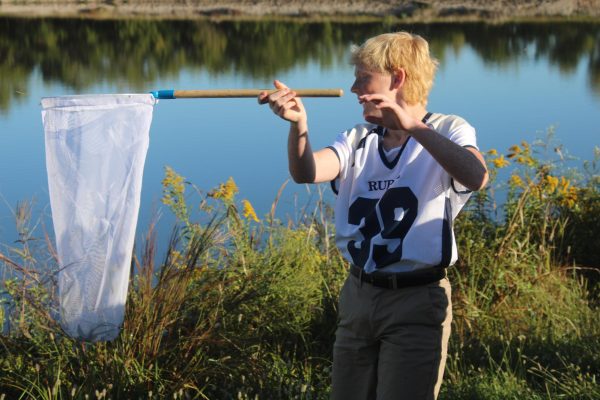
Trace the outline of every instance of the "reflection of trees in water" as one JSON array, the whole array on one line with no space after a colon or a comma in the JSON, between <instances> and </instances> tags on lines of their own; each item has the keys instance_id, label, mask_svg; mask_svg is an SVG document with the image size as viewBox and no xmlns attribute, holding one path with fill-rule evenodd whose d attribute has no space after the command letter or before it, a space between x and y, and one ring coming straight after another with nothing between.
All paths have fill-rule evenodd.
<instances>
[{"instance_id":1,"label":"reflection of trees in water","mask_svg":"<svg viewBox=\"0 0 600 400\"><path fill-rule=\"evenodd\" d=\"M233 73L252 78L272 78L295 66L315 62L327 69L337 62L345 62L349 46L377 33L405 29L421 34L429 39L434 54L443 61L447 51L458 53L464 46L470 46L486 63L499 65L517 62L524 57L546 58L564 72L573 72L580 61L586 57L591 86L600 94L600 24L584 23L545 23L488 25L483 23L461 24L427 24L407 25L336 23L298 23L270 21L259 22L159 21L136 20L111 21L50 19L22 19L0 18L0 111L8 109L11 103L25 97L30 76L37 69L45 83L56 82L79 91L101 82L136 90L151 90L156 80L177 76L182 68L200 68L214 74Z\"/></svg>"},{"instance_id":2,"label":"reflection of trees in water","mask_svg":"<svg viewBox=\"0 0 600 400\"><path fill-rule=\"evenodd\" d=\"M270 78L287 69L313 61L326 68L345 55L348 43L358 40L364 32L374 33L373 28L359 25L306 24L278 22L229 22L213 23L206 21L145 21L141 20L111 21L50 19L18 19L0 18L0 110L6 110L17 97L16 93L26 91L29 77L35 70L39 71L45 83L56 82L79 91L96 84L107 83L136 90L151 90L156 80L177 76L182 68L202 68L211 73L233 73L254 78Z\"/></svg>"},{"instance_id":3,"label":"reflection of trees in water","mask_svg":"<svg viewBox=\"0 0 600 400\"><path fill-rule=\"evenodd\" d=\"M527 24L513 24L491 25L481 24L445 25L434 26L423 33L431 40L434 51L440 48L442 54L448 47L457 49L456 43L468 45L477 53L486 64L493 65L504 65L517 62L523 59L532 57L536 60L547 59L550 65L557 66L562 73L573 73L581 61L587 59L587 66L590 85L595 92L600 94L600 24L586 23L531 23Z\"/></svg>"}]
</instances>

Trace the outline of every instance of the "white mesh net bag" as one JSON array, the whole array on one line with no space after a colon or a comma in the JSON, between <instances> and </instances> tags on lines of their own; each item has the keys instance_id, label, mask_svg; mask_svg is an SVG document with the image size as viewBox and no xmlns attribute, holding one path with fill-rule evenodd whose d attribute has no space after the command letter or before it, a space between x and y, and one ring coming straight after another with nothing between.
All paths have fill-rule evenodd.
<instances>
[{"instance_id":1,"label":"white mesh net bag","mask_svg":"<svg viewBox=\"0 0 600 400\"><path fill-rule=\"evenodd\" d=\"M104 341L114 339L119 333L124 316L132 253L139 208L143 169L149 142L149 132L155 100L151 94L132 95L99 95L67 96L42 99L42 117L44 125L49 194L60 269L58 275L61 326L69 335L87 341Z\"/></svg>"}]
</instances>

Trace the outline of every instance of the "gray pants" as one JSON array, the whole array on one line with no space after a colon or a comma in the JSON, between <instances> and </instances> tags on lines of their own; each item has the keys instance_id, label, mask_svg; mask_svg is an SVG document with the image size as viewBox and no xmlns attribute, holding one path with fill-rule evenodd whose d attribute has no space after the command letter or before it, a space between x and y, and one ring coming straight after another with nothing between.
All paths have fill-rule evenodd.
<instances>
[{"instance_id":1,"label":"gray pants","mask_svg":"<svg viewBox=\"0 0 600 400\"><path fill-rule=\"evenodd\" d=\"M350 274L341 291L339 303L339 322L334 345L332 395L333 400L405 400L435 399L438 395L444 370L452 317L450 284L447 279L427 285L395 289L380 288L362 282Z\"/></svg>"}]
</instances>

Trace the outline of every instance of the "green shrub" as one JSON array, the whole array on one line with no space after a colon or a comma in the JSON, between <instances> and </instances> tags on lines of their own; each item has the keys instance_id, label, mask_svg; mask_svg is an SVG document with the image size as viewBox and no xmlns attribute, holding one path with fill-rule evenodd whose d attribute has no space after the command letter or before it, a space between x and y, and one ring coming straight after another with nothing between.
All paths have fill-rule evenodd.
<instances>
[{"instance_id":1,"label":"green shrub","mask_svg":"<svg viewBox=\"0 0 600 400\"><path fill-rule=\"evenodd\" d=\"M126 316L121 335L113 343L80 343L66 336L52 318L57 308L54 281L55 267L45 266L43 260L52 259L52 248L34 240L30 209L25 203L16 208L20 241L5 254L0 253L0 266L9 271L0 292L10 329L0 336L0 394L10 398L153 398L328 399L338 293L347 274L347 265L333 245L331 212L323 201L316 205L315 212L296 221L278 221L272 213L259 219L248 200L237 200L237 187L232 179L206 194L168 168L164 180L164 202L179 220L163 260L157 263L155 234L151 229L133 261ZM597 268L599 181L594 162L586 164L586 175L562 174L559 161L541 162L533 153L532 147L525 143L512 147L506 156L488 152L491 176L496 179L510 164L517 165L505 182L494 182L485 190L478 192L456 222L455 229L459 247L460 261L449 270L453 291L454 319L445 381L440 398L455 399L590 399L600 397L600 324L596 318L598 297L593 276ZM507 194L501 208L496 203L497 190Z\"/></svg>"}]
</instances>

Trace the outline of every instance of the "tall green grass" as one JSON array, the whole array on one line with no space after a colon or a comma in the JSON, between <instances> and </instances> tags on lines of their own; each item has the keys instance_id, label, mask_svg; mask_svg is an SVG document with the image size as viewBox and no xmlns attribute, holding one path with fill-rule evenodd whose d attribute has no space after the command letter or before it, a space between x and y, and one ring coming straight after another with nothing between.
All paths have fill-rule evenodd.
<instances>
[{"instance_id":1,"label":"tall green grass","mask_svg":"<svg viewBox=\"0 0 600 400\"><path fill-rule=\"evenodd\" d=\"M9 323L7 332L0 336L0 397L47 399L125 398L274 399L328 399L338 292L347 274L347 265L334 246L331 209L322 201L295 222L275 219L276 201L270 214L259 219L249 202L239 199L233 179L205 194L170 169L166 170L163 201L179 219L169 244L157 244L153 228L135 252L125 321L120 336L111 343L82 343L65 336L52 317L56 312L55 275L58 269L50 241L35 240L30 209L25 203L16 208L19 241L0 255L0 266L9 271L0 293ZM487 156L494 181L487 189L476 194L455 224L461 260L449 270L453 289L454 319L446 373L440 399L600 399L600 330L597 287L600 200L599 155L577 172L565 170L560 157L539 157L528 143L522 143L502 155L492 150ZM157 259L160 246L166 247L166 257ZM499 206L495 200L506 196Z\"/></svg>"}]
</instances>

